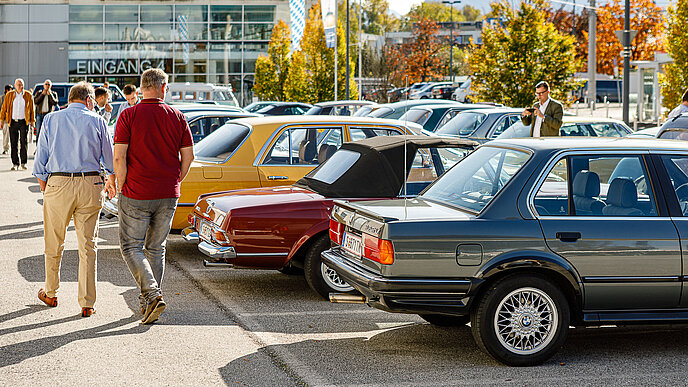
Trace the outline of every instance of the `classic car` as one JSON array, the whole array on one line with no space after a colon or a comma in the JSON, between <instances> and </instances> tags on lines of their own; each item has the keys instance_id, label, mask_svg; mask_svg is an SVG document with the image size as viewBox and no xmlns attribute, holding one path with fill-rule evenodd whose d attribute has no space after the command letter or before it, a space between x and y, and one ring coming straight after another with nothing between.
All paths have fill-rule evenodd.
<instances>
[{"instance_id":1,"label":"classic car","mask_svg":"<svg viewBox=\"0 0 688 387\"><path fill-rule=\"evenodd\" d=\"M338 198L363 199L405 197L416 195L432 181L468 153L477 143L467 140L413 136L381 136L345 144L326 161L292 186L248 189L201 195L189 217L190 227L182 231L182 236L189 241L199 242L199 250L209 257L203 262L207 266L222 265L279 269L285 272L303 271L310 287L327 299L329 292L348 292L354 289L339 278L336 273L321 263L320 253L330 247L328 232L330 212L333 200Z\"/></svg>"},{"instance_id":2,"label":"classic car","mask_svg":"<svg viewBox=\"0 0 688 387\"><path fill-rule=\"evenodd\" d=\"M634 132L622 121L610 118L594 117L580 117L564 115L562 119L563 123L560 129L560 136L608 137L624 137ZM496 138L501 139L530 137L530 126L526 126L519 119Z\"/></svg>"},{"instance_id":3,"label":"classic car","mask_svg":"<svg viewBox=\"0 0 688 387\"><path fill-rule=\"evenodd\" d=\"M423 126L423 133L429 135L434 132L449 122L462 111L472 110L492 109L493 107L488 105L470 104L464 104L451 101L445 104L434 104L430 105L416 106L409 108L407 112L398 119L401 121L410 121L415 122Z\"/></svg>"},{"instance_id":4,"label":"classic car","mask_svg":"<svg viewBox=\"0 0 688 387\"><path fill-rule=\"evenodd\" d=\"M408 134L421 131L416 123L358 117L314 116L275 116L238 119L225 124L195 145L195 159L186 178L181 182L181 195L172 225L173 229L180 230L188 226L187 216L192 210L199 196L206 193L237 189L279 186L293 184L333 154L342 143L377 136ZM105 202L104 209L112 215L117 215L117 199Z\"/></svg>"},{"instance_id":5,"label":"classic car","mask_svg":"<svg viewBox=\"0 0 688 387\"><path fill-rule=\"evenodd\" d=\"M360 108L365 106L374 105L375 103L371 101L357 100L342 100L338 101L334 101L315 103L304 115L323 115L346 116L351 116Z\"/></svg>"},{"instance_id":6,"label":"classic car","mask_svg":"<svg viewBox=\"0 0 688 387\"><path fill-rule=\"evenodd\" d=\"M301 115L306 113L312 106L312 105L304 103L294 102L272 102L259 108L255 113L267 116L282 115Z\"/></svg>"},{"instance_id":7,"label":"classic car","mask_svg":"<svg viewBox=\"0 0 688 387\"><path fill-rule=\"evenodd\" d=\"M684 113L680 115L666 121L660 128L657 134L657 138L665 139L688 140L688 114Z\"/></svg>"},{"instance_id":8,"label":"classic car","mask_svg":"<svg viewBox=\"0 0 688 387\"><path fill-rule=\"evenodd\" d=\"M688 323L688 154L688 142L619 138L584 138L498 139L484 144L435 181L416 198L359 202L335 201L329 233L335 246L322 254L324 263L363 295L331 295L331 300L364 303L385 311L419 314L431 323L462 325L470 321L472 333L479 347L504 364L516 366L535 365L548 360L565 341L569 327L640 323Z\"/></svg>"},{"instance_id":9,"label":"classic car","mask_svg":"<svg viewBox=\"0 0 688 387\"><path fill-rule=\"evenodd\" d=\"M404 100L392 103L383 104L377 109L371 112L367 117L394 119L398 119L411 108L417 106L425 106L438 104L442 104L444 105L453 103L452 101L433 99L424 99L420 100ZM460 103L456 102L457 107Z\"/></svg>"},{"instance_id":10,"label":"classic car","mask_svg":"<svg viewBox=\"0 0 688 387\"><path fill-rule=\"evenodd\" d=\"M519 122L523 109L519 109L502 107L494 107L486 105L478 109L464 110L460 114L456 114L453 118L434 131L436 135L443 136L470 138L480 142L485 142L495 138L515 123Z\"/></svg>"}]
</instances>

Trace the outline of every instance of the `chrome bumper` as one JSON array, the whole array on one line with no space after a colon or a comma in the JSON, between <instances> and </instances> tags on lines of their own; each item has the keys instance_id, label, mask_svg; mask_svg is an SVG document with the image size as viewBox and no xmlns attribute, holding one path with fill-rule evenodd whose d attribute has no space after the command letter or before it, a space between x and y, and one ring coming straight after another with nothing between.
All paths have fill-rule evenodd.
<instances>
[{"instance_id":1,"label":"chrome bumper","mask_svg":"<svg viewBox=\"0 0 688 387\"><path fill-rule=\"evenodd\" d=\"M197 231L192 227L187 227L181 231L181 235L185 241L196 243L200 243L200 238Z\"/></svg>"},{"instance_id":2,"label":"chrome bumper","mask_svg":"<svg viewBox=\"0 0 688 387\"><path fill-rule=\"evenodd\" d=\"M226 260L235 259L237 255L233 246L221 246L215 245L205 241L201 241L198 246L199 251L200 251L207 256L216 260Z\"/></svg>"},{"instance_id":3,"label":"chrome bumper","mask_svg":"<svg viewBox=\"0 0 688 387\"><path fill-rule=\"evenodd\" d=\"M107 213L113 216L118 216L118 199L119 198L115 197L114 198L107 200L107 198L104 202L102 209Z\"/></svg>"}]
</instances>

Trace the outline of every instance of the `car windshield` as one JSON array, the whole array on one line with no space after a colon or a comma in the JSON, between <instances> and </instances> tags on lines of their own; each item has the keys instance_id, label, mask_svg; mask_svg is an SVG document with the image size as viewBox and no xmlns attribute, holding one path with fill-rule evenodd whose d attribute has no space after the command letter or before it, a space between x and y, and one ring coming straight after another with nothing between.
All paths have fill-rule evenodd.
<instances>
[{"instance_id":1,"label":"car windshield","mask_svg":"<svg viewBox=\"0 0 688 387\"><path fill-rule=\"evenodd\" d=\"M268 103L254 103L244 108L246 111L251 112L255 112L262 109L263 108L271 105Z\"/></svg>"},{"instance_id":2,"label":"car windshield","mask_svg":"<svg viewBox=\"0 0 688 387\"><path fill-rule=\"evenodd\" d=\"M477 213L487 206L508 182L521 168L529 158L529 154L523 151L487 146L483 146L459 162L425 191L420 197L459 207Z\"/></svg>"},{"instance_id":3,"label":"car windshield","mask_svg":"<svg viewBox=\"0 0 688 387\"><path fill-rule=\"evenodd\" d=\"M389 107L382 107L372 112L368 115L369 117L378 118L387 118L388 115L394 112L394 109L393 109Z\"/></svg>"},{"instance_id":4,"label":"car windshield","mask_svg":"<svg viewBox=\"0 0 688 387\"><path fill-rule=\"evenodd\" d=\"M250 131L248 127L239 124L227 123L219 128L197 143L194 147L196 158L201 161L224 162L238 147L248 135Z\"/></svg>"},{"instance_id":5,"label":"car windshield","mask_svg":"<svg viewBox=\"0 0 688 387\"><path fill-rule=\"evenodd\" d=\"M409 109L406 113L399 118L399 120L404 121L414 122L420 125L424 125L432 114L431 110L423 109Z\"/></svg>"},{"instance_id":6,"label":"car windshield","mask_svg":"<svg viewBox=\"0 0 688 387\"><path fill-rule=\"evenodd\" d=\"M486 117L486 114L477 112L461 112L435 132L441 136L452 136L456 137L461 136L468 136L473 133Z\"/></svg>"}]
</instances>

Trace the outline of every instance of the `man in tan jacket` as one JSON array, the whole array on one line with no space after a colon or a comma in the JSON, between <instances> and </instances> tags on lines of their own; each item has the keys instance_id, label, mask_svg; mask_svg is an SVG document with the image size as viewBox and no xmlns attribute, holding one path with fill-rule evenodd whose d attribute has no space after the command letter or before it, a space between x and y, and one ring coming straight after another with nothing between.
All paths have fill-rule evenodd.
<instances>
[{"instance_id":1,"label":"man in tan jacket","mask_svg":"<svg viewBox=\"0 0 688 387\"><path fill-rule=\"evenodd\" d=\"M5 96L0 112L0 126L9 121L10 130L11 156L13 165L11 170L27 170L26 164L28 158L27 143L29 128L34 126L35 122L34 102L32 94L28 91L24 90L24 83L23 79L19 78L15 80L15 91L10 93ZM18 155L18 145L20 145L20 151Z\"/></svg>"},{"instance_id":2,"label":"man in tan jacket","mask_svg":"<svg viewBox=\"0 0 688 387\"><path fill-rule=\"evenodd\" d=\"M521 115L521 119L524 125L530 125L531 129L530 133L531 137L559 136L562 123L563 111L563 107L561 103L549 97L549 86L547 82L541 81L536 86L535 93L538 100L532 108L526 108Z\"/></svg>"}]
</instances>

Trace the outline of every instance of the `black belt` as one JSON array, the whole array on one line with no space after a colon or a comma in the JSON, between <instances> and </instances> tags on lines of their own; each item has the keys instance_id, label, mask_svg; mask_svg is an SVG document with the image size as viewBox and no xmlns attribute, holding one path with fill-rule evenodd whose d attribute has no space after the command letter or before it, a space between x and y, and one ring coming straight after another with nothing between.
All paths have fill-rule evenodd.
<instances>
[{"instance_id":1,"label":"black belt","mask_svg":"<svg viewBox=\"0 0 688 387\"><path fill-rule=\"evenodd\" d=\"M73 173L63 172L58 172L50 173L50 176L54 176L73 177L78 177L95 176L99 176L101 172L97 172L93 171L94 172L77 172Z\"/></svg>"},{"instance_id":2,"label":"black belt","mask_svg":"<svg viewBox=\"0 0 688 387\"><path fill-rule=\"evenodd\" d=\"M12 119L12 121L16 122L25 121L27 120L23 119Z\"/></svg>"}]
</instances>

